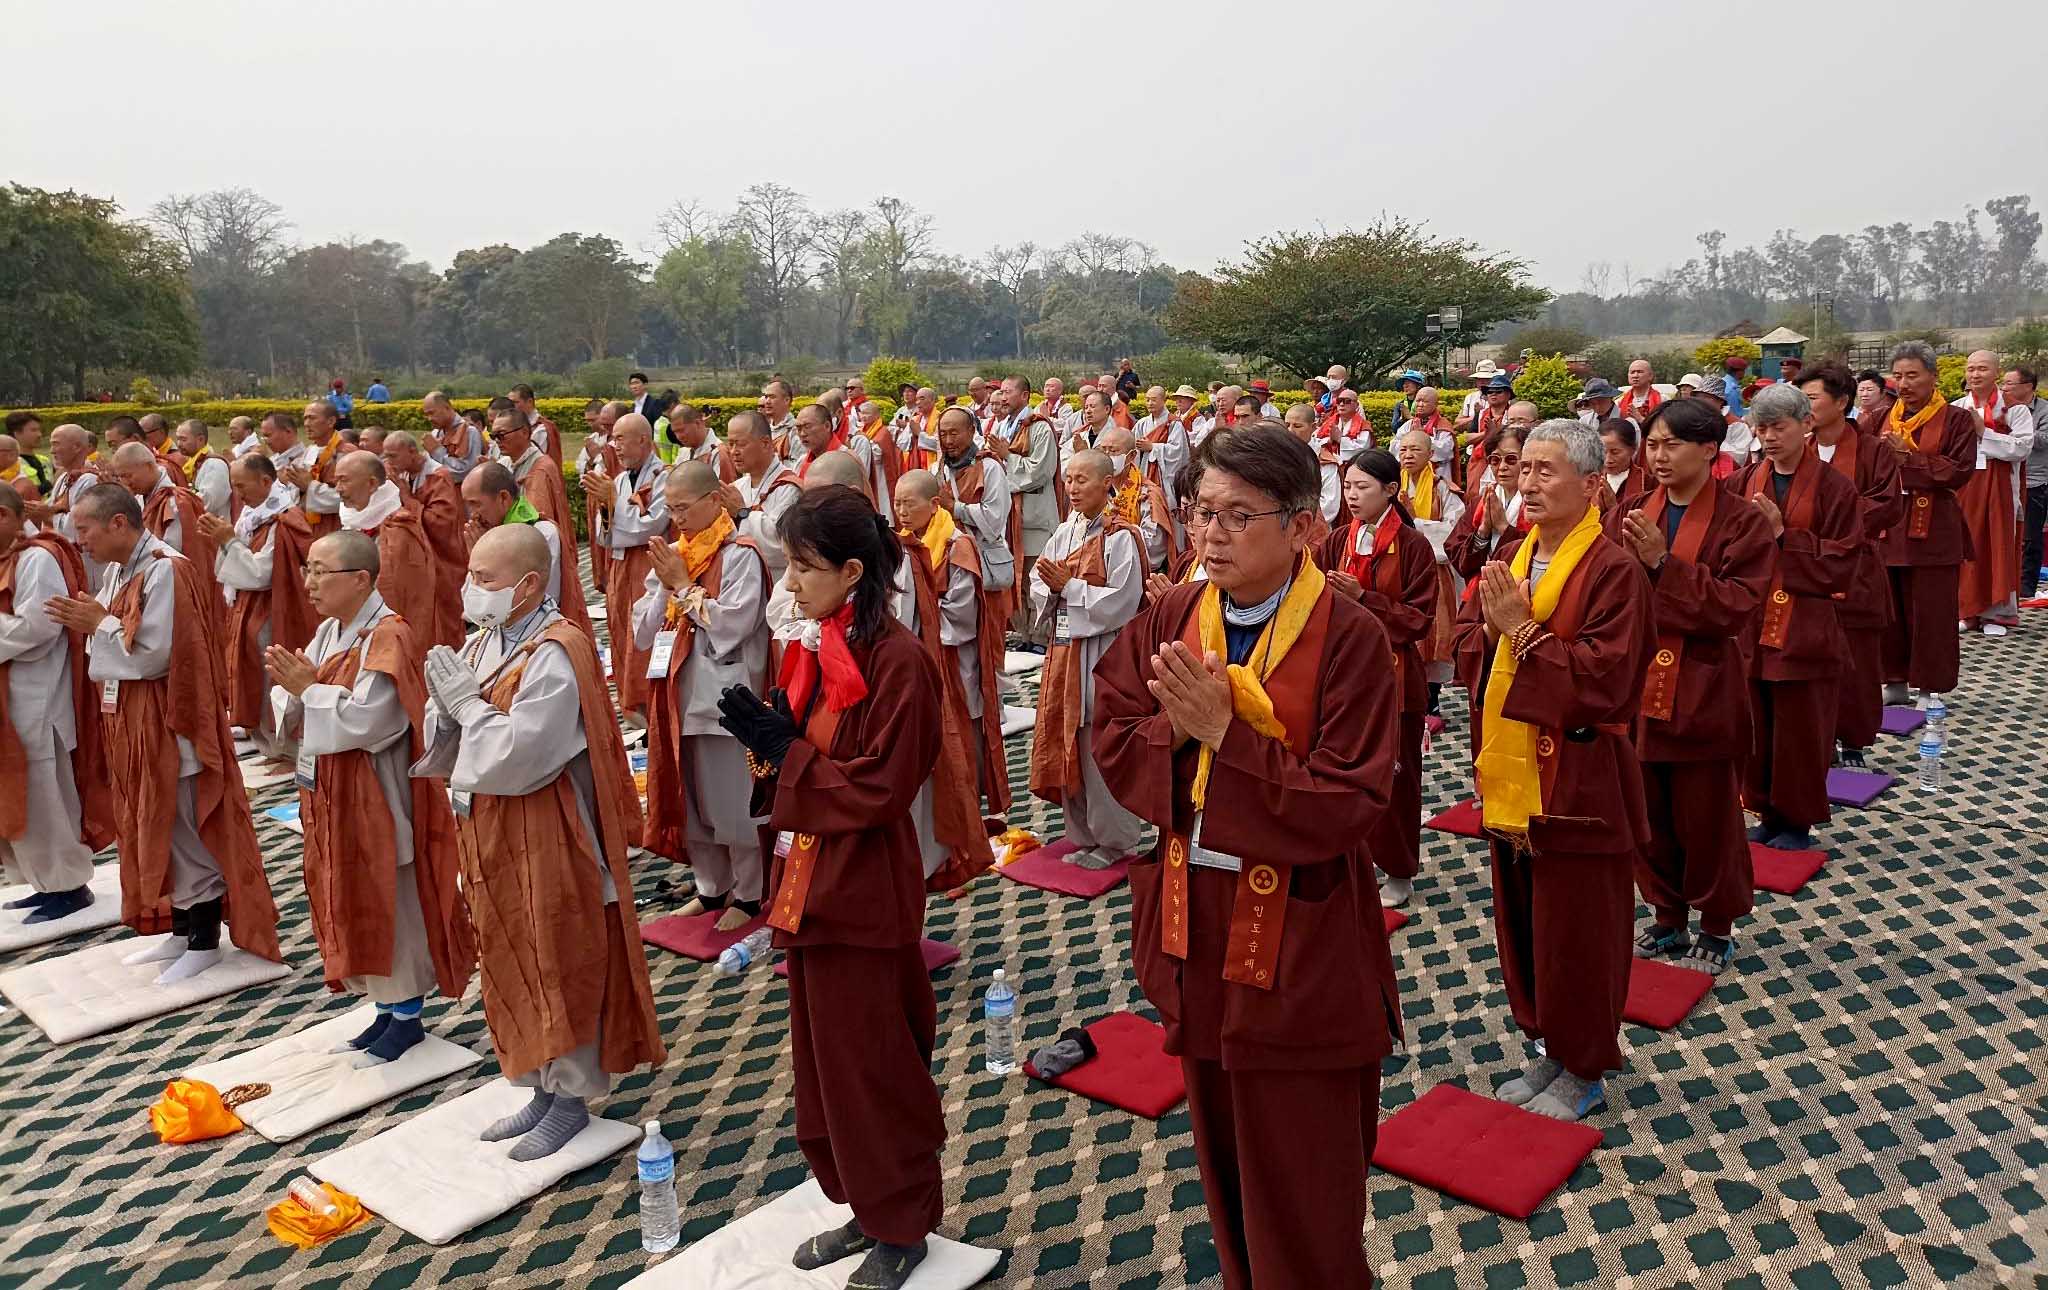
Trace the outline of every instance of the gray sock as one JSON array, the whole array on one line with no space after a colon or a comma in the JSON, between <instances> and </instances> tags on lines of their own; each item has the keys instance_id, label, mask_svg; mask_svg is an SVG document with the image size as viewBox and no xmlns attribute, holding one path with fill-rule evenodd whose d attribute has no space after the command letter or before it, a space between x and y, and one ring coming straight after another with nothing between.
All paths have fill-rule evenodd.
<instances>
[{"instance_id":1,"label":"gray sock","mask_svg":"<svg viewBox=\"0 0 2048 1290\"><path fill-rule=\"evenodd\" d=\"M524 1135L540 1123L553 1101L553 1095L536 1088L528 1105L517 1112L495 1122L486 1128L480 1136L482 1141L494 1142Z\"/></svg>"},{"instance_id":2,"label":"gray sock","mask_svg":"<svg viewBox=\"0 0 2048 1290\"><path fill-rule=\"evenodd\" d=\"M856 1218L841 1227L810 1238L797 1250L792 1260L794 1266L801 1270L809 1271L819 1269L870 1249L874 1243L862 1230Z\"/></svg>"},{"instance_id":3,"label":"gray sock","mask_svg":"<svg viewBox=\"0 0 2048 1290\"><path fill-rule=\"evenodd\" d=\"M1100 848L1092 848L1076 852L1069 857L1072 863L1081 868L1096 871L1105 870L1113 865L1117 859L1108 850Z\"/></svg>"},{"instance_id":4,"label":"gray sock","mask_svg":"<svg viewBox=\"0 0 2048 1290\"><path fill-rule=\"evenodd\" d=\"M1576 1122L1605 1105L1604 1089L1599 1079L1584 1079L1564 1070L1526 1106L1528 1110L1553 1119Z\"/></svg>"},{"instance_id":5,"label":"gray sock","mask_svg":"<svg viewBox=\"0 0 2048 1290\"><path fill-rule=\"evenodd\" d=\"M1519 1075L1503 1084L1495 1093L1496 1099L1510 1105L1526 1105L1551 1084L1563 1071L1561 1064L1545 1056L1538 1056L1530 1061Z\"/></svg>"},{"instance_id":6,"label":"gray sock","mask_svg":"<svg viewBox=\"0 0 2048 1290\"><path fill-rule=\"evenodd\" d=\"M536 1160L553 1154L574 1137L588 1124L590 1116L582 1099L557 1094L539 1123L512 1148L508 1158L521 1162Z\"/></svg>"},{"instance_id":7,"label":"gray sock","mask_svg":"<svg viewBox=\"0 0 2048 1290\"><path fill-rule=\"evenodd\" d=\"M928 1247L925 1242L906 1247L878 1242L849 1279L846 1290L899 1290L926 1256Z\"/></svg>"},{"instance_id":8,"label":"gray sock","mask_svg":"<svg viewBox=\"0 0 2048 1290\"><path fill-rule=\"evenodd\" d=\"M1042 1077L1050 1079L1063 1074L1096 1056L1097 1051L1091 1038L1084 1029L1068 1029L1057 1041L1038 1050L1031 1058L1031 1066Z\"/></svg>"}]
</instances>

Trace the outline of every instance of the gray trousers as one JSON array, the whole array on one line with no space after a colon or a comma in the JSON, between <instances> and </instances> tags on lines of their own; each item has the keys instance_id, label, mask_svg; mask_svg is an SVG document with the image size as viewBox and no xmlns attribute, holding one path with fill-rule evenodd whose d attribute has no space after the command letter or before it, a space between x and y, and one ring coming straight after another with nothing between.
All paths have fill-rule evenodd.
<instances>
[{"instance_id":1,"label":"gray trousers","mask_svg":"<svg viewBox=\"0 0 2048 1290\"><path fill-rule=\"evenodd\" d=\"M179 780L177 810L171 837L172 905L179 909L189 909L198 904L223 899L227 886L218 863L198 834L196 824L196 774Z\"/></svg>"},{"instance_id":2,"label":"gray trousers","mask_svg":"<svg viewBox=\"0 0 2048 1290\"><path fill-rule=\"evenodd\" d=\"M85 886L91 880L93 853L79 840L81 809L69 753L58 747L54 731L47 731L48 747L41 749L31 748L25 778L27 822L23 837L12 842L0 838L0 869L40 893L68 891ZM37 752L51 752L55 755L36 756Z\"/></svg>"},{"instance_id":3,"label":"gray trousers","mask_svg":"<svg viewBox=\"0 0 2048 1290\"><path fill-rule=\"evenodd\" d=\"M423 997L439 987L424 923L413 865L404 865L397 869L392 972L384 976L360 976L347 978L343 984L352 993L365 996L373 1003L389 1005Z\"/></svg>"},{"instance_id":4,"label":"gray trousers","mask_svg":"<svg viewBox=\"0 0 2048 1290\"><path fill-rule=\"evenodd\" d=\"M685 849L700 892L707 896L726 896L751 902L763 900L765 888L765 867L757 821L748 815L752 781L738 740L723 736L701 735L682 737L682 754L689 762Z\"/></svg>"},{"instance_id":5,"label":"gray trousers","mask_svg":"<svg viewBox=\"0 0 2048 1290\"><path fill-rule=\"evenodd\" d=\"M1142 823L1138 817L1124 808L1107 789L1093 757L1093 730L1085 722L1076 734L1081 766L1081 787L1079 792L1068 792L1062 804L1066 838L1082 849L1100 849L1119 857L1135 853L1142 839Z\"/></svg>"}]
</instances>

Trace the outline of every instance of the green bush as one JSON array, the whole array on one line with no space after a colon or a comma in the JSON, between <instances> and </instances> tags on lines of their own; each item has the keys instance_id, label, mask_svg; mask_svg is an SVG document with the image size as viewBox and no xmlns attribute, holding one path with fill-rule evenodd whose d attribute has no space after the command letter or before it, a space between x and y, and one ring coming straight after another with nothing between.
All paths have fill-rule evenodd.
<instances>
[{"instance_id":1,"label":"green bush","mask_svg":"<svg viewBox=\"0 0 2048 1290\"><path fill-rule=\"evenodd\" d=\"M180 390L180 401L187 403L200 402L210 400L212 395L210 390L198 387L188 387Z\"/></svg>"},{"instance_id":2,"label":"green bush","mask_svg":"<svg viewBox=\"0 0 2048 1290\"><path fill-rule=\"evenodd\" d=\"M1937 388L1942 398L1952 401L1962 396L1964 389L1966 356L1958 354L1946 354L1937 356Z\"/></svg>"},{"instance_id":3,"label":"green bush","mask_svg":"<svg viewBox=\"0 0 2048 1290\"><path fill-rule=\"evenodd\" d=\"M1625 383L1628 368L1634 356L1622 346L1611 341L1597 344L1585 350L1582 360L1590 373L1604 378L1618 385Z\"/></svg>"},{"instance_id":4,"label":"green bush","mask_svg":"<svg viewBox=\"0 0 2048 1290\"><path fill-rule=\"evenodd\" d=\"M160 400L159 393L147 376L135 376L129 384L131 399L134 403L147 407L157 404Z\"/></svg>"},{"instance_id":5,"label":"green bush","mask_svg":"<svg viewBox=\"0 0 2048 1290\"><path fill-rule=\"evenodd\" d=\"M1583 388L1583 382L1572 373L1564 357L1558 353L1548 357L1531 358L1515 378L1515 398L1535 403L1545 417L1572 416L1572 403Z\"/></svg>"},{"instance_id":6,"label":"green bush","mask_svg":"<svg viewBox=\"0 0 2048 1290\"><path fill-rule=\"evenodd\" d=\"M2038 368L2044 358L2048 358L2048 319L2028 318L2016 322L2010 327L1996 334L1992 341L1992 347L1999 352L2006 363Z\"/></svg>"},{"instance_id":7,"label":"green bush","mask_svg":"<svg viewBox=\"0 0 2048 1290\"><path fill-rule=\"evenodd\" d=\"M1210 350L1198 346L1176 345L1163 348L1155 353L1133 359L1133 366L1146 386L1161 385L1170 391L1183 383L1200 390L1205 388L1208 381L1226 379L1226 370L1220 357Z\"/></svg>"},{"instance_id":8,"label":"green bush","mask_svg":"<svg viewBox=\"0 0 2048 1290\"><path fill-rule=\"evenodd\" d=\"M906 383L918 388L936 386L936 382L918 366L916 360L877 355L868 365L863 376L866 391L871 398L884 397L894 399L901 385Z\"/></svg>"},{"instance_id":9,"label":"green bush","mask_svg":"<svg viewBox=\"0 0 2048 1290\"><path fill-rule=\"evenodd\" d=\"M1761 349L1754 340L1739 335L1707 341L1692 353L1698 371L1703 375L1721 372L1728 358L1741 357L1753 365L1761 358Z\"/></svg>"},{"instance_id":10,"label":"green bush","mask_svg":"<svg viewBox=\"0 0 2048 1290\"><path fill-rule=\"evenodd\" d=\"M596 360L581 365L571 374L570 383L573 389L625 392L631 368L626 359L612 358ZM609 397L620 397L619 393Z\"/></svg>"}]
</instances>

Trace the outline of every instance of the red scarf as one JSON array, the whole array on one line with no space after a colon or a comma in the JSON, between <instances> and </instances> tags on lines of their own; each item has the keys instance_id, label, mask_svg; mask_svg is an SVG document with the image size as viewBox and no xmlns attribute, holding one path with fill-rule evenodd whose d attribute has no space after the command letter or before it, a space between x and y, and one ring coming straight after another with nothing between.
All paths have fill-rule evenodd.
<instances>
[{"instance_id":1,"label":"red scarf","mask_svg":"<svg viewBox=\"0 0 2048 1290\"><path fill-rule=\"evenodd\" d=\"M1629 387L1618 401L1617 412L1621 417L1633 419L1633 413L1635 394L1634 387ZM1663 396L1654 388L1649 388L1644 408L1645 417L1654 412L1663 403Z\"/></svg>"},{"instance_id":2,"label":"red scarf","mask_svg":"<svg viewBox=\"0 0 2048 1290\"><path fill-rule=\"evenodd\" d=\"M844 429L835 429L823 452L816 454L807 453L804 461L798 472L799 481L806 477L809 466L818 458L831 452L845 449L847 441Z\"/></svg>"},{"instance_id":3,"label":"red scarf","mask_svg":"<svg viewBox=\"0 0 2048 1290\"><path fill-rule=\"evenodd\" d=\"M2005 422L2005 410L2000 407L2003 394L1994 391L1989 402L1984 404L1978 404L1975 395L1971 395L1971 405L1978 415L1983 429L1989 431L2003 431Z\"/></svg>"},{"instance_id":4,"label":"red scarf","mask_svg":"<svg viewBox=\"0 0 2048 1290\"><path fill-rule=\"evenodd\" d=\"M1422 423L1416 418L1411 417L1409 424L1402 425L1403 434L1411 429L1420 431L1433 437L1436 432L1446 428L1445 422L1441 410L1433 415L1427 423Z\"/></svg>"},{"instance_id":5,"label":"red scarf","mask_svg":"<svg viewBox=\"0 0 2048 1290\"><path fill-rule=\"evenodd\" d=\"M1361 412L1350 418L1351 432L1345 432L1338 413L1333 412L1323 420L1319 427L1317 437L1336 443L1345 438L1354 438L1360 431L1370 431L1370 422Z\"/></svg>"},{"instance_id":6,"label":"red scarf","mask_svg":"<svg viewBox=\"0 0 2048 1290\"><path fill-rule=\"evenodd\" d=\"M820 622L820 644L815 652L800 644L785 650L778 682L788 695L792 710L801 722L822 676L824 704L829 712L841 712L866 698L869 689L851 653L846 634L853 617L853 605L850 599L833 614Z\"/></svg>"},{"instance_id":7,"label":"red scarf","mask_svg":"<svg viewBox=\"0 0 2048 1290\"><path fill-rule=\"evenodd\" d=\"M1374 560L1391 549L1403 524L1398 509L1390 502L1374 529L1372 553L1360 554L1357 550L1357 540L1360 521L1354 518L1346 532L1345 539L1346 570L1364 589L1371 590L1371 572Z\"/></svg>"}]
</instances>

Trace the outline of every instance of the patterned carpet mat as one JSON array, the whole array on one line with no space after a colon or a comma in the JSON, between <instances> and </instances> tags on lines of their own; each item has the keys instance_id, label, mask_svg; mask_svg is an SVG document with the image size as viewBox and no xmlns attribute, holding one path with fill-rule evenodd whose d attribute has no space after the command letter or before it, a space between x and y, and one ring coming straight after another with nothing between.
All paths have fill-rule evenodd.
<instances>
[{"instance_id":1,"label":"patterned carpet mat","mask_svg":"<svg viewBox=\"0 0 2048 1290\"><path fill-rule=\"evenodd\" d=\"M1761 893L1730 972L1675 1031L1626 1028L1627 1070L1611 1081L1604 1144L1527 1224L1497 1217L1385 1174L1372 1176L1368 1255L1389 1284L1423 1287L2024 1285L2048 1277L2048 1218L2041 1171L2048 1162L2048 790L2048 620L2032 613L2011 637L1965 641L1963 685L1952 698L1948 792L1917 794L1913 740L1882 738L1871 764L1904 780L1866 811L1841 810L1820 835L1830 862L1798 897ZM623 1154L437 1249L381 1221L303 1254L271 1238L261 1213L308 1162L496 1077L495 1062L279 1147L248 1133L191 1147L159 1146L145 1110L179 1069L254 1046L349 1005L320 984L295 836L260 811L290 799L276 787L254 795L291 978L58 1050L14 1010L0 1016L0 1286L190 1288L615 1287L642 1270L633 1161ZM1087 903L990 877L929 907L927 934L961 947L962 961L936 974L940 1044L933 1064L951 1134L944 1153L947 1234L1008 1252L989 1284L1020 1288L1220 1286L1184 1110L1151 1123L1026 1080L981 1072L980 993L998 965L1018 984L1026 1049L1112 1010L1145 1007L1128 963L1129 889ZM651 952L655 998L672 1054L662 1069L623 1079L602 1110L624 1120L659 1117L674 1144L686 1244L803 1180L786 1055L787 988L764 970L732 982L681 956ZM1484 847L1427 830L1422 873L1395 946L1408 1044L1384 1066L1383 1114L1447 1080L1489 1092L1524 1060L1499 986ZM1463 697L1445 693L1449 729L1429 754L1425 814L1467 795ZM460 1005L430 1004L430 1029L489 1054L475 988ZM1028 735L1009 741L1016 823L1056 838L1058 811L1023 795ZM634 886L647 899L669 865L637 856ZM13 955L6 967L80 948L79 940Z\"/></svg>"}]
</instances>

